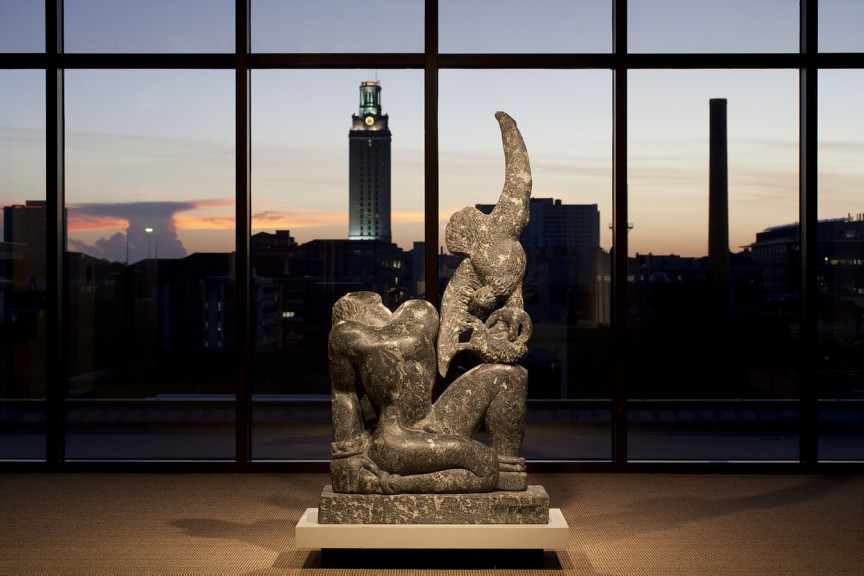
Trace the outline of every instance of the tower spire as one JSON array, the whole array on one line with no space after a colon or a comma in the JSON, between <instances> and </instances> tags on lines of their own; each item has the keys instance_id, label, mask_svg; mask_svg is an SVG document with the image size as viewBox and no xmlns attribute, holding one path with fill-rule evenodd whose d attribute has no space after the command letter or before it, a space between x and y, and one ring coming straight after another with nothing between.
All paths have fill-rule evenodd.
<instances>
[{"instance_id":1,"label":"tower spire","mask_svg":"<svg viewBox=\"0 0 864 576\"><path fill-rule=\"evenodd\" d=\"M714 280L720 282L727 280L729 269L728 194L727 132L727 99L710 99L709 178L709 239L708 246L710 270Z\"/></svg>"},{"instance_id":2,"label":"tower spire","mask_svg":"<svg viewBox=\"0 0 864 576\"><path fill-rule=\"evenodd\" d=\"M391 199L391 134L388 127L389 118L383 111L381 105L381 84L377 81L363 81L359 88L359 113L352 115L352 127L349 133L349 239L391 241L390 213Z\"/></svg>"}]
</instances>

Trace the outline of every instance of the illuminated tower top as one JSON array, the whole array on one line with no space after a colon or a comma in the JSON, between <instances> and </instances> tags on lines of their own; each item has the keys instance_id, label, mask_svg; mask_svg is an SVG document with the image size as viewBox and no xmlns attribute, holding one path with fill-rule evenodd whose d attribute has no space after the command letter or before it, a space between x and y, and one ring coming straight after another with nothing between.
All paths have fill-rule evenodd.
<instances>
[{"instance_id":1,"label":"illuminated tower top","mask_svg":"<svg viewBox=\"0 0 864 576\"><path fill-rule=\"evenodd\" d=\"M366 81L361 83L359 90L360 92L359 113L352 116L353 121L352 130L388 130L388 116L382 113L381 104L381 87L379 81Z\"/></svg>"},{"instance_id":2,"label":"illuminated tower top","mask_svg":"<svg viewBox=\"0 0 864 576\"><path fill-rule=\"evenodd\" d=\"M349 133L349 240L373 240L391 242L391 134L388 127L388 116L382 113L380 99L381 87L378 81L361 82L359 113L352 115L352 127Z\"/></svg>"}]
</instances>

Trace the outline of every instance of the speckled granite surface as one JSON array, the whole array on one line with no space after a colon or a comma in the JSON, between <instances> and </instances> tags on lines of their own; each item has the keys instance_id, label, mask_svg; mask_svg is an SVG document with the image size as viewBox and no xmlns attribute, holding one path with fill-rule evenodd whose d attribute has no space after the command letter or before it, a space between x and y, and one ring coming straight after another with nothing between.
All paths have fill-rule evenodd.
<instances>
[{"instance_id":1,"label":"speckled granite surface","mask_svg":"<svg viewBox=\"0 0 864 576\"><path fill-rule=\"evenodd\" d=\"M322 524L547 524L549 516L549 496L541 485L530 485L526 491L497 491L485 493L453 494L398 494L394 495L334 493L329 485L323 490L319 500L318 522Z\"/></svg>"}]
</instances>

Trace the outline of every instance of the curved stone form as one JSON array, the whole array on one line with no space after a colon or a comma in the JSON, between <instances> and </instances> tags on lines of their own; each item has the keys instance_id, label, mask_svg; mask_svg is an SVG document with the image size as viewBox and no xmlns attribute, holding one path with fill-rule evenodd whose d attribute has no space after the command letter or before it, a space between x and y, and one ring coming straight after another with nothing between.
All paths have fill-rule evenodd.
<instances>
[{"instance_id":1,"label":"curved stone form","mask_svg":"<svg viewBox=\"0 0 864 576\"><path fill-rule=\"evenodd\" d=\"M509 363L521 361L527 353L526 343L531 335L531 322L523 307L522 286L527 258L518 238L529 221L529 208L532 180L527 150L515 121L504 112L497 112L496 117L500 126L505 157L505 183L495 208L487 215L472 207L466 207L452 215L445 232L445 238L450 252L464 257L445 290L441 305L441 321L437 346L439 374L445 378L456 353L468 350L483 361Z\"/></svg>"},{"instance_id":2,"label":"curved stone form","mask_svg":"<svg viewBox=\"0 0 864 576\"><path fill-rule=\"evenodd\" d=\"M523 359L532 324L523 308L521 288L526 258L518 239L528 221L531 177L526 148L514 121L505 113L497 112L505 153L505 184L496 208L487 216L470 207L454 214L446 231L450 251L465 256L443 297L441 319L432 304L422 300L409 300L392 312L382 304L380 295L367 291L346 294L333 307L328 349L332 386L332 415L335 441L331 444L331 476L333 492L350 494L455 493L526 490L525 460L519 457L525 422L528 371L512 363ZM443 377L456 352L471 351L484 362L454 379L433 405L432 396L439 371ZM485 426L489 445L471 439L480 426Z\"/></svg>"}]
</instances>

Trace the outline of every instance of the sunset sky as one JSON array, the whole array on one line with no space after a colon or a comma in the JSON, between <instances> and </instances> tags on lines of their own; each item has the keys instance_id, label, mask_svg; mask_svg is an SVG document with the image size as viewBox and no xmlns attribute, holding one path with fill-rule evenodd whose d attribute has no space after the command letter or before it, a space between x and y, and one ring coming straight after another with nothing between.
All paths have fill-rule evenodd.
<instances>
[{"instance_id":1,"label":"sunset sky","mask_svg":"<svg viewBox=\"0 0 864 576\"><path fill-rule=\"evenodd\" d=\"M149 241L158 242L159 257L178 257L198 251L233 251L234 207L233 70L71 70L66 73L67 202L69 210L69 248L115 259L145 257ZM798 79L796 70L649 71L630 71L629 132L630 252L700 256L707 252L708 136L709 98L728 99L730 248L748 245L763 228L797 221ZM423 237L423 70L261 70L252 72L253 231L287 229L300 241L348 236L348 135L362 80L379 79L393 137L392 213L394 240L406 249ZM503 155L494 111L503 110L515 117L528 147L534 178L534 196L560 198L564 203L597 204L601 214L601 245L611 245L611 72L604 70L441 70L439 76L440 203L442 223L461 206L495 202L503 181ZM797 50L797 2L630 0L631 51L681 51L792 52ZM606 1L543 1L527 12L508 2L441 2L441 51L608 52L611 47L611 19ZM253 49L257 51L422 51L422 4L380 0L352 19L339 20L344 2L328 2L326 12L312 13L324 3L259 1L253 4ZM171 51L232 51L233 23L226 26L218 11L232 14L227 0L137 3L140 13L118 10L128 3L104 0L66 0L68 52L118 50L118 42L141 42L123 49L144 52L152 35L129 36L123 30L162 25L144 7L179 11L171 24L183 34L163 30ZM864 106L864 71L820 71L820 219L864 212ZM0 202L5 205L44 197L44 74L40 71L0 70ZM821 2L820 50L863 51L864 2ZM29 37L16 40L8 21L0 26L0 52L37 50ZM197 23L178 6L207 6L213 22Z\"/></svg>"}]
</instances>

